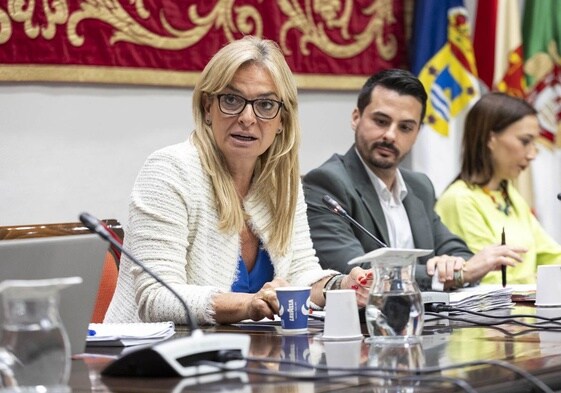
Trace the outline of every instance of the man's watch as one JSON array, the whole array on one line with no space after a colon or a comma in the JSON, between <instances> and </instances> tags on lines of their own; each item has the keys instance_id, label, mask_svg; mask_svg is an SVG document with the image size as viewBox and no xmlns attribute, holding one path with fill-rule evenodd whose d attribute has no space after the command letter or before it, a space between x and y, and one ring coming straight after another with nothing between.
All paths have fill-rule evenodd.
<instances>
[{"instance_id":1,"label":"man's watch","mask_svg":"<svg viewBox=\"0 0 561 393\"><path fill-rule=\"evenodd\" d=\"M325 283L323 290L324 299L325 297L326 299L326 292L330 290L334 290L341 289L342 278L343 279L345 275L343 274L336 274L338 275L331 276L329 280Z\"/></svg>"}]
</instances>

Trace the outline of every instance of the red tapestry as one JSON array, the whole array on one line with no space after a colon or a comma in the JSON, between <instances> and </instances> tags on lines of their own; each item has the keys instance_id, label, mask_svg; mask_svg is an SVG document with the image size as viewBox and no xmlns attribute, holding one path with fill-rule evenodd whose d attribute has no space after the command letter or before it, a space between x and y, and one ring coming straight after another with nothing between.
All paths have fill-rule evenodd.
<instances>
[{"instance_id":1,"label":"red tapestry","mask_svg":"<svg viewBox=\"0 0 561 393\"><path fill-rule=\"evenodd\" d=\"M120 83L191 86L212 55L226 43L249 34L272 39L279 43L301 88L353 89L362 85L366 76L385 68L406 66L405 23L405 6L409 0L206 0L199 1L177 0L0 0L0 81L54 81Z\"/></svg>"}]
</instances>

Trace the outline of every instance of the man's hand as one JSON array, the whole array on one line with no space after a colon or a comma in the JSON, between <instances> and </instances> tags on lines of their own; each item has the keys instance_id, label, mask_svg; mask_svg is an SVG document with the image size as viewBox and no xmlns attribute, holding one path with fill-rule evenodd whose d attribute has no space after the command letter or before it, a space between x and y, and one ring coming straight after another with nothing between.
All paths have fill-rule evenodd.
<instances>
[{"instance_id":1,"label":"man's hand","mask_svg":"<svg viewBox=\"0 0 561 393\"><path fill-rule=\"evenodd\" d=\"M506 245L492 245L483 249L467 261L464 271L465 280L471 282L475 282L483 278L488 272L496 270L500 270L501 266L515 266L522 261L522 254L526 253L528 249L521 247L517 247Z\"/></svg>"},{"instance_id":2,"label":"man's hand","mask_svg":"<svg viewBox=\"0 0 561 393\"><path fill-rule=\"evenodd\" d=\"M461 271L462 282L458 284L478 282L488 273L495 270L500 270L502 265L509 266L514 266L522 261L522 256L527 250L526 248L503 245L492 245L485 248L476 254L466 262L463 258L445 255L431 258L426 264L427 274L431 276L437 273L439 282L444 283L444 288L449 289L457 286L454 277L455 272Z\"/></svg>"},{"instance_id":3,"label":"man's hand","mask_svg":"<svg viewBox=\"0 0 561 393\"><path fill-rule=\"evenodd\" d=\"M427 274L431 276L437 273L438 281L445 284L445 288L453 286L454 280L454 273L457 271L461 271L464 267L465 261L463 258L459 257L444 255L431 258L426 264Z\"/></svg>"}]
</instances>

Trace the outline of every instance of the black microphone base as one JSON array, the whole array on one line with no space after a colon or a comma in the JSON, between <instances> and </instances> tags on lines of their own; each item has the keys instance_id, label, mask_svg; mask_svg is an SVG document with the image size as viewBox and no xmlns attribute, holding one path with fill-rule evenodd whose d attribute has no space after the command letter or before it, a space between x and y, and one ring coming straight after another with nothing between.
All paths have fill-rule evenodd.
<instances>
[{"instance_id":1,"label":"black microphone base","mask_svg":"<svg viewBox=\"0 0 561 393\"><path fill-rule=\"evenodd\" d=\"M214 334L206 336L199 331L190 336L166 341L152 345L143 347L125 354L107 366L101 373L104 376L139 377L187 377L208 374L222 371L221 368L208 364L201 364L202 361L216 362L230 369L243 368L246 364L246 359L249 349L250 337L242 334Z\"/></svg>"}]
</instances>

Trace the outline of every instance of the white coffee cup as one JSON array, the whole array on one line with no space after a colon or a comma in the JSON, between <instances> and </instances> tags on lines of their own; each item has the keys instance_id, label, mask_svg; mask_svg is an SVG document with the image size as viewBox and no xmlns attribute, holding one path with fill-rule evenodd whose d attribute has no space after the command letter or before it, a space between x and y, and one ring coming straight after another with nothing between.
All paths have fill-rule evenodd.
<instances>
[{"instance_id":1,"label":"white coffee cup","mask_svg":"<svg viewBox=\"0 0 561 393\"><path fill-rule=\"evenodd\" d=\"M324 327L324 332L320 339L329 340L359 340L363 338L361 331L357 305L356 302L356 292L353 290L331 290L326 292L326 311Z\"/></svg>"},{"instance_id":2,"label":"white coffee cup","mask_svg":"<svg viewBox=\"0 0 561 393\"><path fill-rule=\"evenodd\" d=\"M556 307L561 306L561 265L542 265L538 267L537 274L536 297L535 305L539 307Z\"/></svg>"}]
</instances>

